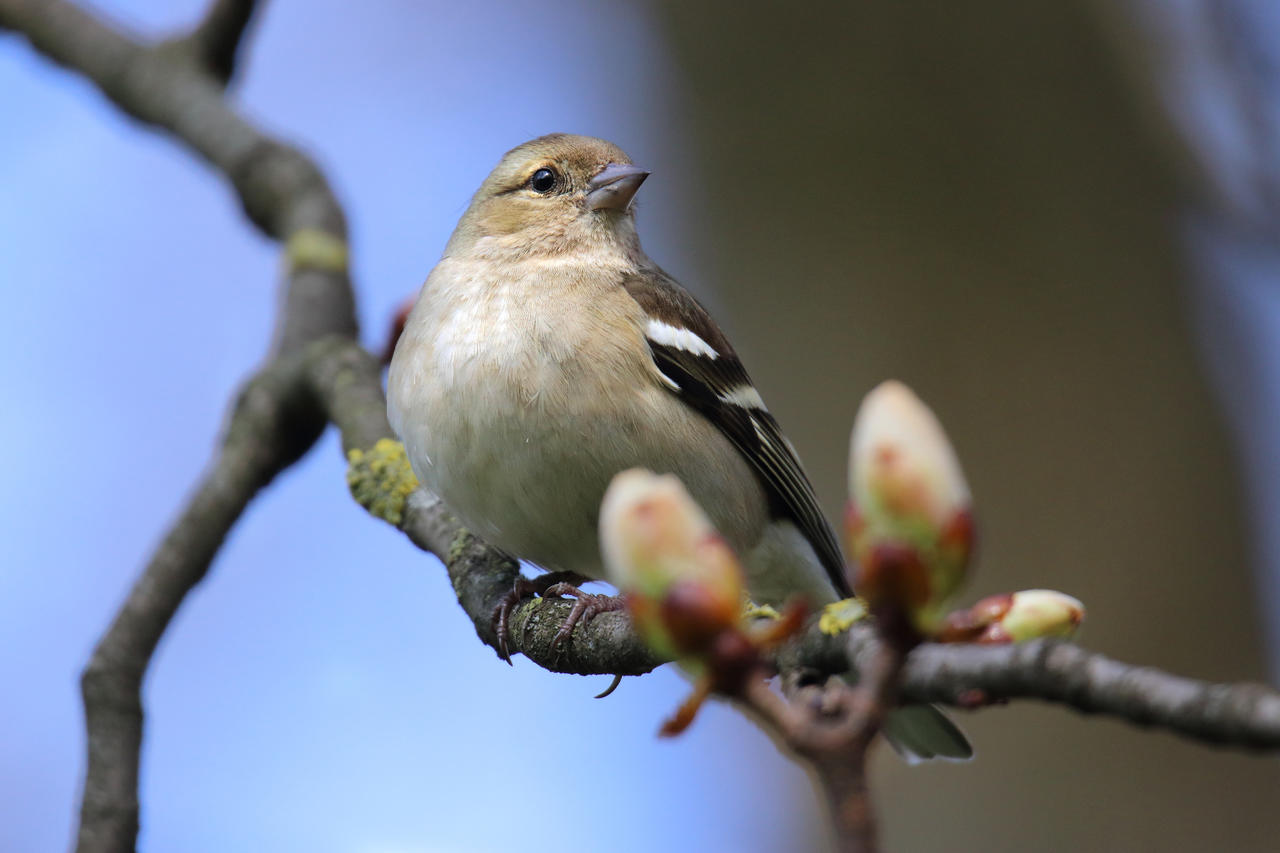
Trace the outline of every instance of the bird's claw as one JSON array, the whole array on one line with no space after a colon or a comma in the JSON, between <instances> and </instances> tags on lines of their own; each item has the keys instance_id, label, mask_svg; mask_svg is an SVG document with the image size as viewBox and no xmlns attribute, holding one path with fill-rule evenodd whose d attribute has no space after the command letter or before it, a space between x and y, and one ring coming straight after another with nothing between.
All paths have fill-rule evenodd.
<instances>
[{"instance_id":1,"label":"bird's claw","mask_svg":"<svg viewBox=\"0 0 1280 853\"><path fill-rule=\"evenodd\" d=\"M501 598L492 613L491 620L496 637L497 653L502 660L513 666L509 646L509 617L516 605L537 592L537 584L519 575L512 589Z\"/></svg>"},{"instance_id":2,"label":"bird's claw","mask_svg":"<svg viewBox=\"0 0 1280 853\"><path fill-rule=\"evenodd\" d=\"M569 614L553 638L550 648L555 652L570 636L578 623L586 624L601 613L619 610L625 606L623 599L619 597L584 592L575 585L567 582L559 582L550 586L541 593L543 597L573 597L575 601Z\"/></svg>"},{"instance_id":3,"label":"bird's claw","mask_svg":"<svg viewBox=\"0 0 1280 853\"><path fill-rule=\"evenodd\" d=\"M595 609L587 614L592 607L590 603L583 604L583 598L612 601L611 597L582 593L577 586L591 580L574 572L550 572L531 580L519 575L512 589L502 597L494 608L490 621L496 636L496 650L500 659L512 665L510 646L510 616L520 602L535 595L546 597L568 595L578 598L570 615L553 641L553 650L572 632L574 624L585 616L588 620L598 613L618 607L595 605Z\"/></svg>"}]
</instances>

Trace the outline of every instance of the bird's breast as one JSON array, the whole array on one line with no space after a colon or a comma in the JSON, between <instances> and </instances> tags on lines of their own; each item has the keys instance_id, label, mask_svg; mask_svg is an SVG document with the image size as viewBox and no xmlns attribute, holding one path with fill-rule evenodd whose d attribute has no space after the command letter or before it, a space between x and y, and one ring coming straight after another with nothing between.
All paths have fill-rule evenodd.
<instances>
[{"instance_id":1,"label":"bird's breast","mask_svg":"<svg viewBox=\"0 0 1280 853\"><path fill-rule=\"evenodd\" d=\"M552 567L576 566L588 573L599 560L594 528L600 497L612 474L637 457L646 398L653 388L640 310L622 288L593 270L537 265L491 280L476 279L483 271L455 262L438 266L415 307L393 361L388 382L389 410L419 478L485 539L521 557ZM547 275L565 276L561 281L547 282Z\"/></svg>"},{"instance_id":2,"label":"bird's breast","mask_svg":"<svg viewBox=\"0 0 1280 853\"><path fill-rule=\"evenodd\" d=\"M425 332L417 349L420 367L443 392L482 395L480 411L507 418L532 418L537 424L558 416L574 417L583 403L589 405L596 391L635 384L646 369L642 311L618 284L620 274L582 263L570 264L549 259L531 259L509 266L501 275L493 275L490 265L453 262L440 282L429 282L423 313Z\"/></svg>"}]
</instances>

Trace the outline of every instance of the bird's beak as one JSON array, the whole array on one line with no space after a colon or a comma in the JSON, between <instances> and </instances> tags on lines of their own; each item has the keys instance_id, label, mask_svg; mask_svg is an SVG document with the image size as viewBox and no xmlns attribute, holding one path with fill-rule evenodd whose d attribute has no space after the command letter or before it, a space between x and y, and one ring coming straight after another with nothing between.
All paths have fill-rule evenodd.
<instances>
[{"instance_id":1,"label":"bird's beak","mask_svg":"<svg viewBox=\"0 0 1280 853\"><path fill-rule=\"evenodd\" d=\"M634 165L614 163L610 163L589 181L586 201L589 208L593 210L606 209L620 211L625 211L639 188L650 172Z\"/></svg>"}]
</instances>

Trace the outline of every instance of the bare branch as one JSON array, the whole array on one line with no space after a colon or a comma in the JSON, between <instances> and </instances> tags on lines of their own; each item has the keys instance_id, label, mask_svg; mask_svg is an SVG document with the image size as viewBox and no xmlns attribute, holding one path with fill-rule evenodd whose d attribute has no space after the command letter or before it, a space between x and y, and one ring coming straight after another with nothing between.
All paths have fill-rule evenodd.
<instances>
[{"instance_id":1,"label":"bare branch","mask_svg":"<svg viewBox=\"0 0 1280 853\"><path fill-rule=\"evenodd\" d=\"M1206 682L1173 675L1155 668L1133 666L1063 641L1045 640L1010 646L972 646L924 645L911 655L903 674L902 692L906 699L967 706L988 701L1033 698L1065 705L1081 712L1112 715L1137 725L1164 728L1192 739L1214 744L1268 751L1280 749L1280 693L1264 685L1244 683L1228 684Z\"/></svg>"},{"instance_id":2,"label":"bare branch","mask_svg":"<svg viewBox=\"0 0 1280 853\"><path fill-rule=\"evenodd\" d=\"M0 0L0 27L22 32L38 51L90 78L121 110L169 133L229 178L250 217L265 233L287 242L288 268L271 361L247 384L236 400L221 448L186 507L170 529L93 654L81 678L88 739L88 757L77 849L84 852L133 850L138 828L137 786L142 726L141 686L154 649L188 591L204 577L223 540L254 495L311 447L326 423L307 392L300 353L309 342L328 335L355 336L354 299L347 274L345 217L319 170L299 152L260 133L227 106L221 92L253 3L218 0L194 37L210 62L203 67L176 59L172 42L144 47L62 0Z\"/></svg>"},{"instance_id":3,"label":"bare branch","mask_svg":"<svg viewBox=\"0 0 1280 853\"><path fill-rule=\"evenodd\" d=\"M1037 699L1067 706L1083 713L1106 714L1140 726L1163 728L1202 742L1262 751L1280 750L1280 692L1266 685L1246 683L1221 684L1185 678L1156 669L1123 663L1064 641L1051 639L1004 646L925 643L913 650L905 662L900 687L902 700L973 708L994 702L1019 699ZM859 624L838 638L813 630L779 654L780 669L807 668L823 673L858 670L880 643L869 625Z\"/></svg>"},{"instance_id":4,"label":"bare branch","mask_svg":"<svg viewBox=\"0 0 1280 853\"><path fill-rule=\"evenodd\" d=\"M519 566L505 555L469 534L435 497L417 487L402 458L403 451L396 442L393 452L400 453L406 485L385 465L381 476L390 478L377 485L385 492L404 491L402 503L374 514L402 529L415 544L443 560L461 605L469 615L481 640L497 651L491 616L500 599L513 588ZM622 613L604 613L574 632L569 641L553 651L552 640L572 605L567 601L539 599L522 603L511 616L512 647L550 671L578 674L640 675L665 662L646 647ZM382 441L395 440L387 419L378 359L350 341L333 339L316 344L308 358L313 390L320 405L341 431L344 450L350 453L374 448Z\"/></svg>"},{"instance_id":5,"label":"bare branch","mask_svg":"<svg viewBox=\"0 0 1280 853\"><path fill-rule=\"evenodd\" d=\"M301 435L294 427L289 388L293 383L291 371L277 370L260 374L241 394L223 440L222 448L183 511L165 537L104 636L97 645L81 679L88 738L88 764L83 793L78 851L132 851L138 829L137 787L143 718L141 699L142 681L156 646L187 593L204 577L224 538L255 494L315 439L316 431Z\"/></svg>"},{"instance_id":6,"label":"bare branch","mask_svg":"<svg viewBox=\"0 0 1280 853\"><path fill-rule=\"evenodd\" d=\"M229 83L235 71L238 52L258 4L255 0L214 0L202 21L189 37L191 47L197 58L224 87Z\"/></svg>"},{"instance_id":7,"label":"bare branch","mask_svg":"<svg viewBox=\"0 0 1280 853\"><path fill-rule=\"evenodd\" d=\"M192 64L179 62L162 46L140 45L65 0L0 0L0 28L20 32L42 55L87 77L125 113L170 133L231 181L250 219L269 236L284 241L301 231L316 230L345 244L345 219L324 177L310 160L294 149L264 135L228 106L218 81ZM335 326L330 332L353 333L352 294L335 285L312 294L323 310L308 312Z\"/></svg>"},{"instance_id":8,"label":"bare branch","mask_svg":"<svg viewBox=\"0 0 1280 853\"><path fill-rule=\"evenodd\" d=\"M906 658L900 687L903 700L969 707L995 701L1032 698L1059 703L1087 713L1105 713L1140 725L1163 727L1197 740L1262 750L1280 749L1280 693L1258 684L1217 685L1124 664L1065 642L1042 641L1013 646L921 645ZM493 607L514 581L516 567L508 558L469 535L435 498L419 490L408 497L393 520L415 543L444 560L460 601L484 643L495 645L489 622ZM577 629L558 655L551 652L551 638L570 608L569 602L539 600L523 603L513 614L512 647L549 670L583 674L640 674L663 662L645 650L621 613L604 614ZM371 447L391 437L376 358L351 343L331 340L311 363L311 376L320 404L342 431L347 451ZM784 671L804 669L827 675L863 669L881 646L869 625L855 625L848 633L830 637L813 624L800 640L787 644L777 656L777 667Z\"/></svg>"},{"instance_id":9,"label":"bare branch","mask_svg":"<svg viewBox=\"0 0 1280 853\"><path fill-rule=\"evenodd\" d=\"M1109 714L1143 726L1163 727L1200 741L1263 750L1280 749L1280 693L1260 685L1217 685L1124 664L1065 642L1042 641L1013 646L921 645L907 656L900 687L903 700L970 707L996 701L1033 698L1063 704L1083 712ZM495 645L489 620L497 600L510 589L517 569L508 558L469 535L435 498L419 490L408 497L393 520L418 546L435 554L445 563L460 601L484 643ZM558 654L551 652L551 638L571 606L568 602L539 600L522 603L513 613L512 648L552 671L586 674L640 674L663 662L643 648L621 612L604 614L577 629ZM352 343L323 342L324 353L312 361L311 375L320 404L342 431L345 450L360 450L391 438L377 359ZM880 642L869 625L855 625L848 633L829 637L814 623L801 639L785 645L776 658L779 670L809 670L826 675L861 670L878 652Z\"/></svg>"},{"instance_id":10,"label":"bare branch","mask_svg":"<svg viewBox=\"0 0 1280 853\"><path fill-rule=\"evenodd\" d=\"M793 678L784 679L791 701L785 701L758 678L748 679L739 698L744 708L775 740L809 768L827 803L838 849L844 853L870 853L877 849L877 833L866 775L866 752L889 710L896 704L899 677L905 657L902 648L886 642L877 642L856 686L851 687L840 678L832 678L825 686L807 685L796 689Z\"/></svg>"}]
</instances>

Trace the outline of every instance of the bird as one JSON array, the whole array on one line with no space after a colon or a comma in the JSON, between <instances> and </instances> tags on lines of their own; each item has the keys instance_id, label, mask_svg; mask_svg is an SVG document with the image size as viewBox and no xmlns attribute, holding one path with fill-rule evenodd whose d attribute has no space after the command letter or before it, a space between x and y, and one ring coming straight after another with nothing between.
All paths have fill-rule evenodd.
<instances>
[{"instance_id":1,"label":"bird","mask_svg":"<svg viewBox=\"0 0 1280 853\"><path fill-rule=\"evenodd\" d=\"M724 333L701 304L643 252L636 227L633 198L649 174L610 141L558 132L533 139L508 151L476 191L409 314L388 366L388 417L421 484L441 499L466 527L496 548L548 571L544 593L571 594L592 611L609 606L577 590L575 581L604 578L597 526L601 498L614 475L635 466L677 475L741 558L750 597L760 604L777 604L801 594L815 607L852 595L841 550L797 456ZM919 757L968 757L964 734L931 706L912 706L903 716L900 751Z\"/></svg>"}]
</instances>

